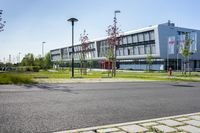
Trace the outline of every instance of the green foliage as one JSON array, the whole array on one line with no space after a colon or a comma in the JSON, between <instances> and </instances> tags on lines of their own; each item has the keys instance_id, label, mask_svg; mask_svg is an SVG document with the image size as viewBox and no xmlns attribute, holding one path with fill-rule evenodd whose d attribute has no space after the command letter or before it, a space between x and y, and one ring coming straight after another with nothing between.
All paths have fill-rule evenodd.
<instances>
[{"instance_id":1,"label":"green foliage","mask_svg":"<svg viewBox=\"0 0 200 133\"><path fill-rule=\"evenodd\" d=\"M146 61L148 65L148 71L150 71L150 68L153 62L152 58L153 60L153 58L151 54L148 54L146 58Z\"/></svg>"},{"instance_id":2,"label":"green foliage","mask_svg":"<svg viewBox=\"0 0 200 133\"><path fill-rule=\"evenodd\" d=\"M189 48L192 43L192 42L189 38L188 33L185 33L185 40L183 48L181 50L181 55L186 58L189 56L191 56L192 53L189 51Z\"/></svg>"},{"instance_id":3,"label":"green foliage","mask_svg":"<svg viewBox=\"0 0 200 133\"><path fill-rule=\"evenodd\" d=\"M37 58L36 59L32 53L28 53L22 60L20 65L23 66L27 66L24 68L19 68L20 70L25 71L40 71L37 69L47 69L52 68L53 63L51 61L51 57L50 53L47 53L44 58L39 57ZM30 66L34 66L35 67L30 67Z\"/></svg>"},{"instance_id":4,"label":"green foliage","mask_svg":"<svg viewBox=\"0 0 200 133\"><path fill-rule=\"evenodd\" d=\"M48 69L52 68L53 64L51 61L51 56L50 52L46 54L44 60L44 69Z\"/></svg>"},{"instance_id":5,"label":"green foliage","mask_svg":"<svg viewBox=\"0 0 200 133\"><path fill-rule=\"evenodd\" d=\"M34 63L35 66L39 66L39 68L44 68L44 63L42 62L44 62L43 58L35 58Z\"/></svg>"},{"instance_id":6,"label":"green foliage","mask_svg":"<svg viewBox=\"0 0 200 133\"><path fill-rule=\"evenodd\" d=\"M22 75L12 74L6 73L8 74L2 73L4 74L0 74L0 84L26 84L37 83L33 81L32 80L30 77L26 77Z\"/></svg>"},{"instance_id":7,"label":"green foliage","mask_svg":"<svg viewBox=\"0 0 200 133\"><path fill-rule=\"evenodd\" d=\"M34 72L14 72L0 73L0 84L9 84L28 83L34 83L34 80L38 82L40 82L41 78L44 78L46 79L44 80L54 81L54 79L69 79L71 76L71 74L68 69L65 69L61 70L44 71ZM183 77L180 72L175 72L172 78L168 78L167 73L151 72L146 73L144 72L131 72L125 71L126 72L121 71L120 70L115 78L123 79L150 80L169 81L189 81L198 82L200 81L199 78L200 73L197 72L192 75L192 77ZM83 75L81 78L109 78L111 73L110 69L109 71L100 72L96 71L89 71L87 75ZM77 68L75 68L75 76L76 78L80 78L80 76L79 69ZM35 78L35 77L41 77L36 79ZM44 77L49 77L47 78ZM109 73L109 77L108 75Z\"/></svg>"},{"instance_id":8,"label":"green foliage","mask_svg":"<svg viewBox=\"0 0 200 133\"><path fill-rule=\"evenodd\" d=\"M91 58L88 62L90 68L90 72L92 67L94 63L94 62Z\"/></svg>"},{"instance_id":9,"label":"green foliage","mask_svg":"<svg viewBox=\"0 0 200 133\"><path fill-rule=\"evenodd\" d=\"M107 52L106 57L109 61L112 61L114 58L114 53L113 48L110 47Z\"/></svg>"},{"instance_id":10,"label":"green foliage","mask_svg":"<svg viewBox=\"0 0 200 133\"><path fill-rule=\"evenodd\" d=\"M28 53L28 55L27 53L23 59L22 58L21 65L24 66L34 66L34 55L32 53Z\"/></svg>"},{"instance_id":11,"label":"green foliage","mask_svg":"<svg viewBox=\"0 0 200 133\"><path fill-rule=\"evenodd\" d=\"M184 58L184 73L186 76L186 61L188 57L188 64L189 62L189 58L192 54L192 51L191 53L189 49L191 44L192 44L192 40L189 38L188 33L185 33L185 39L183 48L181 48L181 54ZM189 65L188 66L189 68Z\"/></svg>"},{"instance_id":12,"label":"green foliage","mask_svg":"<svg viewBox=\"0 0 200 133\"><path fill-rule=\"evenodd\" d=\"M20 66L22 67L17 67L16 71L17 70L19 72L39 72L40 68L40 66Z\"/></svg>"}]
</instances>

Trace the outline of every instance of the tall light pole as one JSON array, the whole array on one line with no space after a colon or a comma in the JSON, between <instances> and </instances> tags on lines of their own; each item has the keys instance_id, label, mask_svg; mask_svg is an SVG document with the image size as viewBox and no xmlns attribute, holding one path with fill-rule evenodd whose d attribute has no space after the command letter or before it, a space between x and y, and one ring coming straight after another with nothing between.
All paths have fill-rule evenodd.
<instances>
[{"instance_id":1,"label":"tall light pole","mask_svg":"<svg viewBox=\"0 0 200 133\"><path fill-rule=\"evenodd\" d=\"M17 53L19 54L18 59L19 59L18 63L20 64L20 56L21 52Z\"/></svg>"},{"instance_id":2,"label":"tall light pole","mask_svg":"<svg viewBox=\"0 0 200 133\"><path fill-rule=\"evenodd\" d=\"M67 20L72 23L72 55L71 53L72 57L72 77L70 78L74 78L74 22L77 22L79 20L75 18L71 18Z\"/></svg>"},{"instance_id":3,"label":"tall light pole","mask_svg":"<svg viewBox=\"0 0 200 133\"><path fill-rule=\"evenodd\" d=\"M116 36L117 32L116 34L117 30L117 26L116 28L117 20L116 15L117 13L121 13L120 10L115 10L114 13L114 35L116 39L117 35ZM114 46L114 50L113 48L114 52L113 52L115 59L114 64L111 65L114 66L114 70L113 68L114 72L114 78L116 75L116 48L117 44L115 44ZM117 43L116 40L115 43Z\"/></svg>"},{"instance_id":4,"label":"tall light pole","mask_svg":"<svg viewBox=\"0 0 200 133\"><path fill-rule=\"evenodd\" d=\"M47 42L42 42L42 56L44 59L44 44Z\"/></svg>"}]
</instances>

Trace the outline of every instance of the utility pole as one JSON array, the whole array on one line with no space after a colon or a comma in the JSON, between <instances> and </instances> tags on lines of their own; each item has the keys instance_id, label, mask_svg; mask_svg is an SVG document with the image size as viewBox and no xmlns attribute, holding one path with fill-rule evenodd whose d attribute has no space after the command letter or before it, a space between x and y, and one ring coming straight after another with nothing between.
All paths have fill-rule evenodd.
<instances>
[{"instance_id":1,"label":"utility pole","mask_svg":"<svg viewBox=\"0 0 200 133\"><path fill-rule=\"evenodd\" d=\"M19 54L18 58L18 62L20 65L20 56L21 52L17 53Z\"/></svg>"},{"instance_id":2,"label":"utility pole","mask_svg":"<svg viewBox=\"0 0 200 133\"><path fill-rule=\"evenodd\" d=\"M74 22L77 22L79 20L75 18L71 18L67 20L72 23L72 77L70 78L74 78Z\"/></svg>"},{"instance_id":3,"label":"utility pole","mask_svg":"<svg viewBox=\"0 0 200 133\"><path fill-rule=\"evenodd\" d=\"M42 56L44 59L44 44L47 42L42 42Z\"/></svg>"},{"instance_id":4,"label":"utility pole","mask_svg":"<svg viewBox=\"0 0 200 133\"><path fill-rule=\"evenodd\" d=\"M116 33L117 29L117 25L116 27L117 23L116 13L117 15L117 13L121 13L120 10L115 10L114 13L114 34L115 38L117 37ZM115 60L114 58L115 61L111 63L115 63L111 65L114 67L113 71L114 69L114 73L111 73L115 75L113 75L115 78L116 74L116 59L117 61L116 56L116 48L117 44L115 44L113 49L114 51L113 53L114 55ZM115 39L115 42L116 43L119 43L117 42L116 41Z\"/></svg>"}]
</instances>

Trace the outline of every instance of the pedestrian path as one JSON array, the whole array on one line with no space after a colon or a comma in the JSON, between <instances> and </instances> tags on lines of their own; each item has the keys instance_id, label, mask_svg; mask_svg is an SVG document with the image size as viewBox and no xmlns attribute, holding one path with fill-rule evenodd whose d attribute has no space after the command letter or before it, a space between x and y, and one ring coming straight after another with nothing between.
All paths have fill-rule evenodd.
<instances>
[{"instance_id":1,"label":"pedestrian path","mask_svg":"<svg viewBox=\"0 0 200 133\"><path fill-rule=\"evenodd\" d=\"M154 119L139 121L132 122L126 123L116 124L103 126L86 128L82 129L78 129L65 131L55 132L56 133L200 133L200 112L196 113L182 115L167 117Z\"/></svg>"},{"instance_id":2,"label":"pedestrian path","mask_svg":"<svg viewBox=\"0 0 200 133\"><path fill-rule=\"evenodd\" d=\"M57 79L52 78L48 79L35 79L33 80L39 83L95 83L104 82L102 83L109 82L143 82L154 81L156 80L152 80L138 79L130 79L126 78L128 79L124 78L125 79L121 78L86 78L80 79L82 78L66 79Z\"/></svg>"}]
</instances>

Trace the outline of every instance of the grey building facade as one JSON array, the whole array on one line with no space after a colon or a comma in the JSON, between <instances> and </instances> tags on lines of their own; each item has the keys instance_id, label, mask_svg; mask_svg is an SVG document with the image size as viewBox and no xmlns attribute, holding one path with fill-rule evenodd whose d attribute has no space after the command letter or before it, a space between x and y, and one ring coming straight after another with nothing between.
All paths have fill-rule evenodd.
<instances>
[{"instance_id":1,"label":"grey building facade","mask_svg":"<svg viewBox=\"0 0 200 133\"><path fill-rule=\"evenodd\" d=\"M196 33L196 50L189 58L189 65L192 70L196 70L200 68L200 31L198 30L186 28L176 27L174 23L167 22L169 23L160 24L151 26L136 30L130 31L123 33L118 46L116 50L117 64L117 68L122 69L146 70L148 65L146 61L147 56L151 56L153 62L151 66L151 70L165 70L169 67L172 67L174 71L176 69L180 70L183 69L183 61L184 59L178 50L181 49L176 47L178 43L178 39L181 34L188 33L188 34L192 33ZM107 37L90 41L89 45L89 49L86 55L86 61L93 60L93 67L101 68L101 61L105 60L108 52L109 46L107 42ZM56 49L50 51L52 60L55 64L60 61L63 61L66 65L64 66L69 66L71 61L72 47L67 47ZM77 67L80 61L81 49L82 49L80 44L74 45L74 56ZM176 41L173 54L168 54L168 40L170 36L174 36Z\"/></svg>"}]
</instances>

